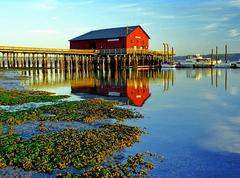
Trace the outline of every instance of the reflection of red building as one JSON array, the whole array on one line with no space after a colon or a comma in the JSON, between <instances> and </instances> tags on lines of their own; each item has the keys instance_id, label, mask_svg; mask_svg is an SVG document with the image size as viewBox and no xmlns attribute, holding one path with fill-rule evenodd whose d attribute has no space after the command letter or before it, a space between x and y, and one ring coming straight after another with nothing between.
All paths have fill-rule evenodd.
<instances>
[{"instance_id":1,"label":"reflection of red building","mask_svg":"<svg viewBox=\"0 0 240 178\"><path fill-rule=\"evenodd\" d=\"M149 82L146 78L142 80L128 80L127 83L127 97L135 104L133 105L139 106L143 106L144 102L150 97L149 84Z\"/></svg>"},{"instance_id":2,"label":"reflection of red building","mask_svg":"<svg viewBox=\"0 0 240 178\"><path fill-rule=\"evenodd\" d=\"M83 78L84 82L80 81L76 81L71 83L72 94L73 93L86 93L103 96L113 96L117 99L118 97L123 98L127 98L131 101L133 105L141 107L144 103L150 96L149 83L148 79L144 78L146 79L136 79L132 80L128 79L127 82L119 82L117 85L115 82L111 81L103 81L95 80L91 79L91 82L87 82L88 79L84 79Z\"/></svg>"}]
</instances>

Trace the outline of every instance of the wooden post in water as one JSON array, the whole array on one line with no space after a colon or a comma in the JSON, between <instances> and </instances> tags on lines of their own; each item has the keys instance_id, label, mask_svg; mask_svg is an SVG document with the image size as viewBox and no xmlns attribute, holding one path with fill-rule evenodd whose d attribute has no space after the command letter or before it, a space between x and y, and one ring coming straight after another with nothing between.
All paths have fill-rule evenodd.
<instances>
[{"instance_id":1,"label":"wooden post in water","mask_svg":"<svg viewBox=\"0 0 240 178\"><path fill-rule=\"evenodd\" d=\"M82 66L82 70L86 69L85 68L85 55L82 55L82 62L81 60L82 64L81 63Z\"/></svg>"},{"instance_id":2,"label":"wooden post in water","mask_svg":"<svg viewBox=\"0 0 240 178\"><path fill-rule=\"evenodd\" d=\"M15 53L15 65L18 69L19 67L19 62L18 53Z\"/></svg>"},{"instance_id":3,"label":"wooden post in water","mask_svg":"<svg viewBox=\"0 0 240 178\"><path fill-rule=\"evenodd\" d=\"M1 66L3 69L5 67L4 60L4 53L2 53L2 57Z\"/></svg>"},{"instance_id":4,"label":"wooden post in water","mask_svg":"<svg viewBox=\"0 0 240 178\"><path fill-rule=\"evenodd\" d=\"M136 67L137 68L139 64L139 55L136 55L136 65L135 63Z\"/></svg>"},{"instance_id":5,"label":"wooden post in water","mask_svg":"<svg viewBox=\"0 0 240 178\"><path fill-rule=\"evenodd\" d=\"M107 70L110 70L110 67L111 59L109 55L107 55Z\"/></svg>"},{"instance_id":6,"label":"wooden post in water","mask_svg":"<svg viewBox=\"0 0 240 178\"><path fill-rule=\"evenodd\" d=\"M165 62L166 49L165 43L163 43L164 50L163 51L163 62Z\"/></svg>"},{"instance_id":7,"label":"wooden post in water","mask_svg":"<svg viewBox=\"0 0 240 178\"><path fill-rule=\"evenodd\" d=\"M172 61L174 61L174 48L172 46L172 54L171 52L172 56Z\"/></svg>"},{"instance_id":8,"label":"wooden post in water","mask_svg":"<svg viewBox=\"0 0 240 178\"><path fill-rule=\"evenodd\" d=\"M23 53L23 67L26 68L26 63L27 65L26 60L26 53Z\"/></svg>"},{"instance_id":9,"label":"wooden post in water","mask_svg":"<svg viewBox=\"0 0 240 178\"><path fill-rule=\"evenodd\" d=\"M44 62L44 54L42 54L42 62L41 60L42 65L41 63L43 70L45 65Z\"/></svg>"},{"instance_id":10,"label":"wooden post in water","mask_svg":"<svg viewBox=\"0 0 240 178\"><path fill-rule=\"evenodd\" d=\"M13 61L12 65L13 63L12 67L15 68L16 67L16 63L15 56L16 53L13 52L12 55L12 63Z\"/></svg>"},{"instance_id":11,"label":"wooden post in water","mask_svg":"<svg viewBox=\"0 0 240 178\"><path fill-rule=\"evenodd\" d=\"M53 69L53 54L50 54L50 69Z\"/></svg>"},{"instance_id":12,"label":"wooden post in water","mask_svg":"<svg viewBox=\"0 0 240 178\"><path fill-rule=\"evenodd\" d=\"M48 54L45 54L44 57L44 69L48 69Z\"/></svg>"},{"instance_id":13,"label":"wooden post in water","mask_svg":"<svg viewBox=\"0 0 240 178\"><path fill-rule=\"evenodd\" d=\"M61 71L63 69L63 65L64 55L60 55L59 58L59 67Z\"/></svg>"},{"instance_id":14,"label":"wooden post in water","mask_svg":"<svg viewBox=\"0 0 240 178\"><path fill-rule=\"evenodd\" d=\"M89 61L88 59L89 64L88 62L88 66L90 73L92 70L92 59L93 59L92 55L89 55Z\"/></svg>"},{"instance_id":15,"label":"wooden post in water","mask_svg":"<svg viewBox=\"0 0 240 178\"><path fill-rule=\"evenodd\" d=\"M3 67L5 68L6 67L5 54L4 52L3 54Z\"/></svg>"},{"instance_id":16,"label":"wooden post in water","mask_svg":"<svg viewBox=\"0 0 240 178\"><path fill-rule=\"evenodd\" d=\"M125 70L126 68L126 55L124 55L123 58L123 66Z\"/></svg>"},{"instance_id":17,"label":"wooden post in water","mask_svg":"<svg viewBox=\"0 0 240 178\"><path fill-rule=\"evenodd\" d=\"M10 65L10 53L7 53L7 68L8 68L12 67Z\"/></svg>"},{"instance_id":18,"label":"wooden post in water","mask_svg":"<svg viewBox=\"0 0 240 178\"><path fill-rule=\"evenodd\" d=\"M227 84L228 80L227 71L229 70L225 69L225 88L226 92L227 90L228 82Z\"/></svg>"},{"instance_id":19,"label":"wooden post in water","mask_svg":"<svg viewBox=\"0 0 240 178\"><path fill-rule=\"evenodd\" d=\"M132 55L132 61L131 59L132 63L132 67L134 70L135 67L136 55Z\"/></svg>"},{"instance_id":20,"label":"wooden post in water","mask_svg":"<svg viewBox=\"0 0 240 178\"><path fill-rule=\"evenodd\" d=\"M71 55L71 65L72 71L75 71L77 67L77 55ZM74 75L74 77L75 77L75 76Z\"/></svg>"},{"instance_id":21,"label":"wooden post in water","mask_svg":"<svg viewBox=\"0 0 240 178\"><path fill-rule=\"evenodd\" d=\"M228 52L227 45L225 45L225 63L227 63L227 54Z\"/></svg>"},{"instance_id":22,"label":"wooden post in water","mask_svg":"<svg viewBox=\"0 0 240 178\"><path fill-rule=\"evenodd\" d=\"M131 62L132 58L130 54L128 56L128 67L132 66L131 65Z\"/></svg>"},{"instance_id":23,"label":"wooden post in water","mask_svg":"<svg viewBox=\"0 0 240 178\"><path fill-rule=\"evenodd\" d=\"M58 69L58 65L59 55L56 54L55 56L54 67L56 69Z\"/></svg>"},{"instance_id":24,"label":"wooden post in water","mask_svg":"<svg viewBox=\"0 0 240 178\"><path fill-rule=\"evenodd\" d=\"M39 54L36 54L36 66L38 70L40 66L40 64L39 66L40 62Z\"/></svg>"},{"instance_id":25,"label":"wooden post in water","mask_svg":"<svg viewBox=\"0 0 240 178\"><path fill-rule=\"evenodd\" d=\"M167 44L167 61L171 60L170 59L169 48L169 44Z\"/></svg>"},{"instance_id":26,"label":"wooden post in water","mask_svg":"<svg viewBox=\"0 0 240 178\"><path fill-rule=\"evenodd\" d=\"M4 67L2 66L3 58L4 57L0 58L0 68ZM2 55L3 57L3 52Z\"/></svg>"},{"instance_id":27,"label":"wooden post in water","mask_svg":"<svg viewBox=\"0 0 240 178\"><path fill-rule=\"evenodd\" d=\"M32 67L35 68L36 68L36 54L33 53L32 56Z\"/></svg>"},{"instance_id":28,"label":"wooden post in water","mask_svg":"<svg viewBox=\"0 0 240 178\"><path fill-rule=\"evenodd\" d=\"M212 48L211 55L211 66L213 66L213 56L214 50Z\"/></svg>"},{"instance_id":29,"label":"wooden post in water","mask_svg":"<svg viewBox=\"0 0 240 178\"><path fill-rule=\"evenodd\" d=\"M16 57L15 55L16 59L16 62L17 68L20 68L19 53L16 53Z\"/></svg>"},{"instance_id":30,"label":"wooden post in water","mask_svg":"<svg viewBox=\"0 0 240 178\"><path fill-rule=\"evenodd\" d=\"M21 69L22 67L23 69L24 63L22 55L24 53L19 53L19 57L21 65Z\"/></svg>"},{"instance_id":31,"label":"wooden post in water","mask_svg":"<svg viewBox=\"0 0 240 178\"><path fill-rule=\"evenodd\" d=\"M30 58L31 54L29 52L28 57L28 68L32 67L31 66L31 56Z\"/></svg>"},{"instance_id":32,"label":"wooden post in water","mask_svg":"<svg viewBox=\"0 0 240 178\"><path fill-rule=\"evenodd\" d=\"M64 72L67 68L67 54L64 54L63 59L63 66ZM65 72L64 76L66 74Z\"/></svg>"},{"instance_id":33,"label":"wooden post in water","mask_svg":"<svg viewBox=\"0 0 240 178\"><path fill-rule=\"evenodd\" d=\"M216 65L218 61L218 47L216 45Z\"/></svg>"}]
</instances>

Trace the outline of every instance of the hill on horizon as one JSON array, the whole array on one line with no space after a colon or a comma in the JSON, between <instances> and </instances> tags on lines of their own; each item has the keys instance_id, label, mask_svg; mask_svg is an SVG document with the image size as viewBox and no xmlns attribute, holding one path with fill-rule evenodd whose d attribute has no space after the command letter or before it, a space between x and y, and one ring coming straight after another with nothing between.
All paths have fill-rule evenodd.
<instances>
[{"instance_id":1,"label":"hill on horizon","mask_svg":"<svg viewBox=\"0 0 240 178\"><path fill-rule=\"evenodd\" d=\"M227 60L230 61L235 61L240 60L240 53L231 53L233 54L228 54L227 56ZM186 56L175 56L175 60L179 61L180 60L185 60L187 58L187 54ZM223 61L225 60L225 56L226 55L222 54L217 55L220 57L217 57ZM206 54L208 55L203 55L201 56L206 57L211 58L211 54Z\"/></svg>"}]
</instances>

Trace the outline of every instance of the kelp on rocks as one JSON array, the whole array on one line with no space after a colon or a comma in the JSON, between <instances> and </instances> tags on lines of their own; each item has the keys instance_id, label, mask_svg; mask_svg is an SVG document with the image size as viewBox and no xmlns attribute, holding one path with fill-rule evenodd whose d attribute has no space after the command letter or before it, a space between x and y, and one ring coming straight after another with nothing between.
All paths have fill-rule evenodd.
<instances>
[{"instance_id":1,"label":"kelp on rocks","mask_svg":"<svg viewBox=\"0 0 240 178\"><path fill-rule=\"evenodd\" d=\"M53 93L46 92L42 91L27 91L9 90L1 88L0 89L0 105L13 105L26 103L33 102L55 102L61 99L67 98L70 96L64 95L53 95Z\"/></svg>"},{"instance_id":2,"label":"kelp on rocks","mask_svg":"<svg viewBox=\"0 0 240 178\"><path fill-rule=\"evenodd\" d=\"M36 170L40 172L50 172L54 169L65 169L69 166L80 169L92 167L93 170L98 168L97 166L104 161L107 156L112 155L115 150L123 149L132 146L136 141L137 143L142 132L138 127L132 127L120 124L114 124L112 125L108 124L99 129L94 129L86 131L82 131L75 129L66 129L61 132L38 136L33 138L30 140L23 140L22 137L15 135L8 135L0 136L0 168L3 168L7 166L16 166L24 169L25 170ZM135 159L132 159L133 164L135 167ZM114 170L117 168L108 168ZM86 173L91 175L93 173ZM106 169L99 167L103 170Z\"/></svg>"},{"instance_id":3,"label":"kelp on rocks","mask_svg":"<svg viewBox=\"0 0 240 178\"><path fill-rule=\"evenodd\" d=\"M64 102L56 105L39 107L40 108L25 111L9 112L3 112L5 111L0 112L0 122L10 125L19 124L28 121L82 121L88 123L92 123L99 119L113 118L119 120L123 120L131 118L140 118L144 116L130 109L122 108L117 106L120 102L110 101L106 101L102 99L90 99L88 100L76 101L68 102Z\"/></svg>"}]
</instances>

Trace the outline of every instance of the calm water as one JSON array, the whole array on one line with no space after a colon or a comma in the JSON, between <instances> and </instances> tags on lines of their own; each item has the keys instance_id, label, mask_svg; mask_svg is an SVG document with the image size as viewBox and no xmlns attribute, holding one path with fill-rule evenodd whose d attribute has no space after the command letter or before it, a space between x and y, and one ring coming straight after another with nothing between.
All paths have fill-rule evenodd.
<instances>
[{"instance_id":1,"label":"calm water","mask_svg":"<svg viewBox=\"0 0 240 178\"><path fill-rule=\"evenodd\" d=\"M240 177L240 70L236 69L182 69L180 70L148 70L113 72L115 71L101 72L98 71L94 73L85 71L77 71L73 73L60 73L60 71L48 71L47 73L28 71L21 72L22 75L32 76L30 80L25 80L20 84L25 87L55 92L58 94L70 94L74 100L96 97L103 97L106 99L115 99L121 101L127 105L127 107L134 108L144 114L146 118L124 122L127 124L145 128L148 133L141 137L141 142L123 151L127 155L132 155L138 152L143 152L147 150L165 157L165 161L154 160L155 168L151 173L151 177Z\"/></svg>"}]
</instances>

